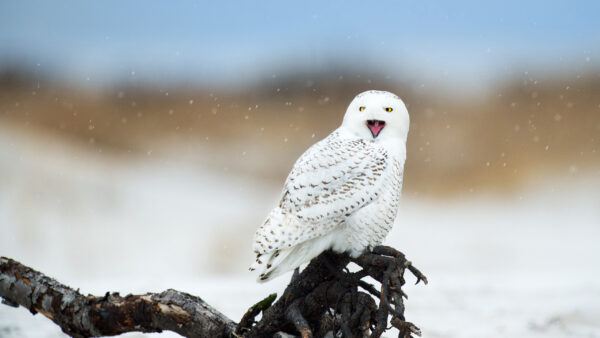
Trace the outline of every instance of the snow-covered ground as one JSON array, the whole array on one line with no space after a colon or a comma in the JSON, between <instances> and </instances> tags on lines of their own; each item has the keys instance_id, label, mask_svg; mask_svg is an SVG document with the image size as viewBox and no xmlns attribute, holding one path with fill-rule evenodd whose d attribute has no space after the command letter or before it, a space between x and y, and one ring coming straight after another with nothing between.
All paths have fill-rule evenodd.
<instances>
[{"instance_id":1,"label":"snow-covered ground","mask_svg":"<svg viewBox=\"0 0 600 338\"><path fill-rule=\"evenodd\" d=\"M255 228L278 198L281 182L266 181L211 169L201 163L192 163L164 157L130 161L88 152L52 138L38 139L2 129L0 133L0 255L16 259L86 293L101 294L112 291L140 293L174 288L200 296L233 319L238 320L248 307L271 292L281 292L290 276L284 276L268 284L256 284L246 268L251 261L251 238ZM402 250L430 279L429 285L407 286L407 318L420 326L425 337L600 337L600 180L596 177L582 177L579 181L562 182L560 177L507 197L477 195L467 199L449 200L404 199L400 215L386 243ZM61 330L44 317L1 305L0 310L0 337L63 337Z\"/></svg>"}]
</instances>

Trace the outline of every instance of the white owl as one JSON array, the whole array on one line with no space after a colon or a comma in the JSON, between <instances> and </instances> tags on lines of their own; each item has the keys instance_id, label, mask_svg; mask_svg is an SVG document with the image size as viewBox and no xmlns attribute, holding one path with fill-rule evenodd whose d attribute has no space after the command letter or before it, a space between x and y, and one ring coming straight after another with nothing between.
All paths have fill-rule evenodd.
<instances>
[{"instance_id":1,"label":"white owl","mask_svg":"<svg viewBox=\"0 0 600 338\"><path fill-rule=\"evenodd\" d=\"M402 184L404 163L406 158L406 143L409 126L409 114L403 102L397 95L383 91L367 91L356 96L347 109L341 126L324 139L310 147L297 161L285 182L280 201L255 233L253 249L257 257L250 270L263 267L257 281L265 281L298 267L328 249L338 252L347 252L354 258L382 242L392 227L398 210Z\"/></svg>"}]
</instances>

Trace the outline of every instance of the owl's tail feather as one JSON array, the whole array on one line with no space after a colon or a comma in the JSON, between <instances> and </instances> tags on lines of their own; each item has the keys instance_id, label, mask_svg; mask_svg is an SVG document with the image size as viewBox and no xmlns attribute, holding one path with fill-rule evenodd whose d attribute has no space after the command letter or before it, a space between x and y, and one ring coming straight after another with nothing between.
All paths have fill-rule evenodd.
<instances>
[{"instance_id":1,"label":"owl's tail feather","mask_svg":"<svg viewBox=\"0 0 600 338\"><path fill-rule=\"evenodd\" d=\"M270 253L264 254L257 258L257 261L252 265L251 269L263 268L257 279L257 282L261 283L272 279L286 272L294 269L304 263L298 259L300 257L296 257L295 252L299 250L297 246L291 248L279 250Z\"/></svg>"},{"instance_id":2,"label":"owl's tail feather","mask_svg":"<svg viewBox=\"0 0 600 338\"><path fill-rule=\"evenodd\" d=\"M310 261L324 251L331 247L331 236L324 236L297 244L289 248L276 250L270 253L267 253L257 256L256 262L250 267L250 271L262 267L263 269L257 279L259 283L265 282L294 269L305 263Z\"/></svg>"}]
</instances>

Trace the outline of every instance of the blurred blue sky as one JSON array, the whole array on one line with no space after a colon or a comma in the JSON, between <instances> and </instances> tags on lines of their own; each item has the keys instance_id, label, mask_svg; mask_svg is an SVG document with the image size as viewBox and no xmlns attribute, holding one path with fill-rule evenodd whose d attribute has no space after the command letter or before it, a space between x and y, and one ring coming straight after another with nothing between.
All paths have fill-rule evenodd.
<instances>
[{"instance_id":1,"label":"blurred blue sky","mask_svg":"<svg viewBox=\"0 0 600 338\"><path fill-rule=\"evenodd\" d=\"M316 71L345 66L358 72L377 71L394 78L409 74L418 80L477 84L496 75L532 69L555 68L584 68L597 63L600 56L600 1L370 1L164 1L3 1L0 5L0 65L20 63L76 82L101 83L125 80L132 77L150 81L181 80L185 81L234 83L244 80L280 74L289 70Z\"/></svg>"}]
</instances>

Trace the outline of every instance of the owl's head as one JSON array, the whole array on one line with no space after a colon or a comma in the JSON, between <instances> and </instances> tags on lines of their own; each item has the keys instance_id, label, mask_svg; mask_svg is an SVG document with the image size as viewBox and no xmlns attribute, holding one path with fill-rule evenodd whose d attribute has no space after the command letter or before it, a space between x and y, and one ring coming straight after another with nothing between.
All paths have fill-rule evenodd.
<instances>
[{"instance_id":1,"label":"owl's head","mask_svg":"<svg viewBox=\"0 0 600 338\"><path fill-rule=\"evenodd\" d=\"M342 128L361 138L376 141L393 138L399 139L406 142L410 121L408 112L402 100L395 94L385 91L381 91L371 90L358 94L352 101L346 111L342 124Z\"/></svg>"}]
</instances>

